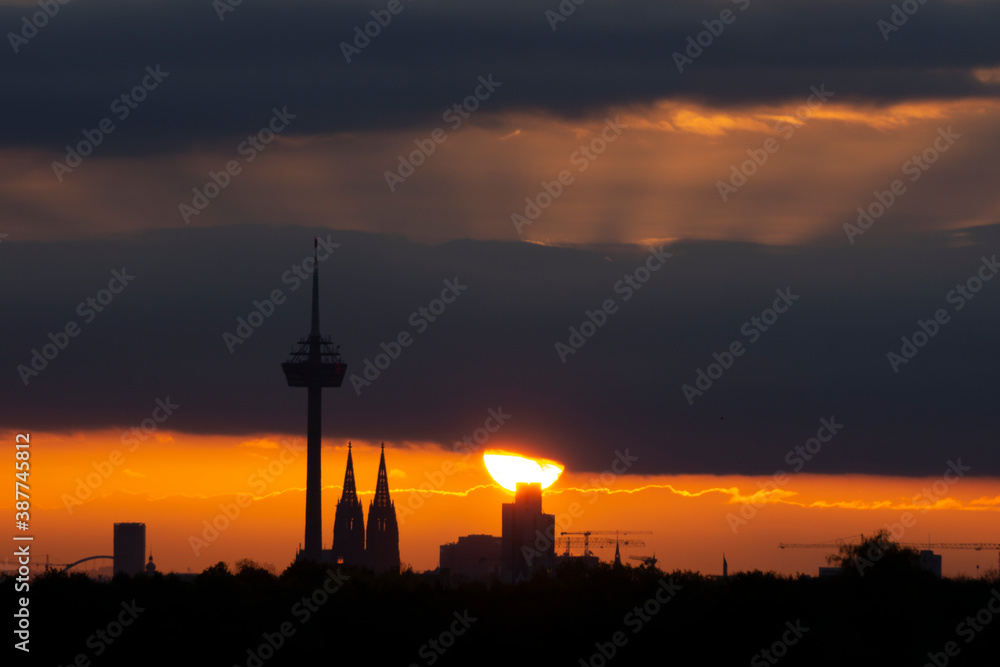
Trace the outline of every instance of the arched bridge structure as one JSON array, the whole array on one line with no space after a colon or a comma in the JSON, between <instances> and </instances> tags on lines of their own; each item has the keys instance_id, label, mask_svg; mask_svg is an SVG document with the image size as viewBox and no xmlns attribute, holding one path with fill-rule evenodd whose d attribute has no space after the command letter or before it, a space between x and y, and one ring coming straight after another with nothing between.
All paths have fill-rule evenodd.
<instances>
[{"instance_id":1,"label":"arched bridge structure","mask_svg":"<svg viewBox=\"0 0 1000 667\"><path fill-rule=\"evenodd\" d=\"M88 561L98 559L109 559L113 560L113 556L103 555L97 555L84 558L72 563L67 565L63 568L62 572L65 572L75 566Z\"/></svg>"}]
</instances>

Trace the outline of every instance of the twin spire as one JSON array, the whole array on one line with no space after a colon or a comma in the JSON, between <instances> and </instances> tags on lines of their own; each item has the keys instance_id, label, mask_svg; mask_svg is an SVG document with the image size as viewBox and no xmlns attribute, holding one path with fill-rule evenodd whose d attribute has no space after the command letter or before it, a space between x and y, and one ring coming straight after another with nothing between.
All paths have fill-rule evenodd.
<instances>
[{"instance_id":1,"label":"twin spire","mask_svg":"<svg viewBox=\"0 0 1000 667\"><path fill-rule=\"evenodd\" d=\"M368 519L366 528L361 506L358 500L351 442L349 443L347 461L342 496L337 505L334 529L333 557L335 562L366 566L378 571L400 571L398 524L390 494L383 442L375 495L369 506Z\"/></svg>"},{"instance_id":2,"label":"twin spire","mask_svg":"<svg viewBox=\"0 0 1000 667\"><path fill-rule=\"evenodd\" d=\"M372 505L376 507L393 507L390 496L387 471L385 460L385 444L381 443L381 455L377 479L376 490ZM349 442L347 462L341 499L340 503L359 504L357 493L352 451L352 443Z\"/></svg>"}]
</instances>

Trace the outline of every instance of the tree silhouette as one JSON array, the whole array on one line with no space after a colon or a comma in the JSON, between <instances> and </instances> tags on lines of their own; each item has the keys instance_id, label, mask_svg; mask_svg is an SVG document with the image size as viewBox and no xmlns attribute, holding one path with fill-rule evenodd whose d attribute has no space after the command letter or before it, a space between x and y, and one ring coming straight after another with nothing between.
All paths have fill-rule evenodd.
<instances>
[{"instance_id":1,"label":"tree silhouette","mask_svg":"<svg viewBox=\"0 0 1000 667\"><path fill-rule=\"evenodd\" d=\"M919 553L915 549L901 546L893 540L891 532L883 527L867 538L862 534L860 544L842 544L839 553L828 557L828 562L840 566L844 575L863 576L874 571L879 575L915 573L922 571L919 564Z\"/></svg>"}]
</instances>

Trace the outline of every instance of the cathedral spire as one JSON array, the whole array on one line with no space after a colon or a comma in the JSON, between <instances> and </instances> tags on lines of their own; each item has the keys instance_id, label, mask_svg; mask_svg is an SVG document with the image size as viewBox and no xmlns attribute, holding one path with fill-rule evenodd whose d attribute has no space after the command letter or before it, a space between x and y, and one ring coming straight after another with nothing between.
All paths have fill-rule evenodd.
<instances>
[{"instance_id":1,"label":"cathedral spire","mask_svg":"<svg viewBox=\"0 0 1000 667\"><path fill-rule=\"evenodd\" d=\"M335 562L342 562L346 564L359 565L364 563L365 533L363 510L357 496L351 443L349 443L347 462L342 495L336 506L334 525L333 544L332 555Z\"/></svg>"},{"instance_id":2,"label":"cathedral spire","mask_svg":"<svg viewBox=\"0 0 1000 667\"><path fill-rule=\"evenodd\" d=\"M369 508L366 538L366 557L368 566L377 571L399 572L400 566L398 522L390 494L383 442L375 494Z\"/></svg>"},{"instance_id":3,"label":"cathedral spire","mask_svg":"<svg viewBox=\"0 0 1000 667\"><path fill-rule=\"evenodd\" d=\"M373 507L390 507L391 505L385 460L385 456L384 452L385 446L383 442L381 446L382 450L377 481L375 496L373 502Z\"/></svg>"},{"instance_id":4,"label":"cathedral spire","mask_svg":"<svg viewBox=\"0 0 1000 667\"><path fill-rule=\"evenodd\" d=\"M351 450L352 446L349 441L348 449L349 449L345 474L341 502L347 501L353 504L358 504L352 454Z\"/></svg>"}]
</instances>

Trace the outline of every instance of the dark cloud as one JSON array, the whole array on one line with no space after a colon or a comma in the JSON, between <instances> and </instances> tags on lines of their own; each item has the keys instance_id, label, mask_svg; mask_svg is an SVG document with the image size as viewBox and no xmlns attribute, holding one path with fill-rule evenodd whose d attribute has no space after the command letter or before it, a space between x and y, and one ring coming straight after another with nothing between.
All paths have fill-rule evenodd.
<instances>
[{"instance_id":1,"label":"dark cloud","mask_svg":"<svg viewBox=\"0 0 1000 667\"><path fill-rule=\"evenodd\" d=\"M110 116L110 102L140 82L146 66L159 64L170 76L107 139L101 154L188 149L216 142L233 142L264 125L274 105L300 115L289 131L294 134L362 131L439 123L442 110L472 93L478 76L493 73L504 87L490 102L489 112L538 111L571 117L597 113L612 105L644 105L663 98L684 98L724 106L800 99L809 86L824 83L844 101L887 103L917 99L995 96L999 87L977 81L969 69L1000 65L1000 50L994 28L1000 20L1000 3L926 3L886 43L875 22L890 17L892 3L850 2L775 2L723 3L585 2L553 32L544 12L557 9L558 1L509 3L402 1L403 10L348 65L339 45L386 3L265 2L244 0L220 22L212 3L203 1L146 2L118 1L67 4L15 54L7 43L0 83L6 92L2 145L58 150ZM737 19L681 75L671 57L724 9L735 10ZM37 6L16 4L0 6L0 27L15 33Z\"/></svg>"},{"instance_id":2,"label":"dark cloud","mask_svg":"<svg viewBox=\"0 0 1000 667\"><path fill-rule=\"evenodd\" d=\"M558 248L519 243L457 241L429 247L397 237L297 227L238 226L226 228L159 231L101 241L0 244L0 306L6 314L0 381L0 427L22 430L125 428L149 416L158 397L182 405L166 427L196 433L303 432L306 395L286 387L279 363L308 328L309 290L281 280L284 272L310 254L314 233L342 244L321 267L322 329L339 343L353 374L403 330L414 334L414 342L358 397L349 385L325 392L325 437L453 443L482 425L489 407L514 415L494 440L558 459L575 469L604 470L617 448L630 448L642 473L770 473L789 466L784 455L814 434L825 417L846 425L804 472L939 475L957 456L977 474L1000 475L1000 458L993 439L1000 281L989 282L958 312L945 296L1000 248L1000 227L983 227L963 234L929 233L884 243L864 236L856 243L781 248L733 243L679 243L667 249L675 255L627 303L613 285L645 260L646 249L623 247ZM616 298L619 311L563 365L553 347L607 298ZM706 393L689 406L680 389L736 339L748 348ZM952 319L895 375L885 356L942 307ZM16 369L71 319L83 330L25 387ZM222 336L275 288L289 299L230 354ZM409 316L441 293L444 279L456 279L469 287L425 332L417 334ZM775 290L788 288L801 299L752 345L740 327L775 301ZM76 308L124 268L136 279L88 324Z\"/></svg>"}]
</instances>

